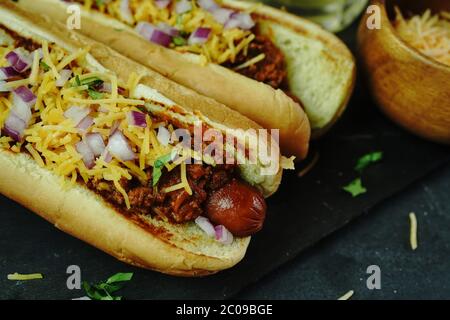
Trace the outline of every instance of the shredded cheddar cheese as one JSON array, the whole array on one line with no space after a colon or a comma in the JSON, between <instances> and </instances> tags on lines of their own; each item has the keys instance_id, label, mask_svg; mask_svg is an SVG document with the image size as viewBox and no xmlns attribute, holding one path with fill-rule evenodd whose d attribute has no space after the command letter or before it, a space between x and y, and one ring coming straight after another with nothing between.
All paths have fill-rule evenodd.
<instances>
[{"instance_id":1,"label":"shredded cheddar cheese","mask_svg":"<svg viewBox=\"0 0 450 320\"><path fill-rule=\"evenodd\" d=\"M45 167L45 164L38 152L33 148L32 144L27 144L25 147L38 164L39 166L44 167Z\"/></svg>"},{"instance_id":2,"label":"shredded cheddar cheese","mask_svg":"<svg viewBox=\"0 0 450 320\"><path fill-rule=\"evenodd\" d=\"M156 160L172 152L175 146L170 145L162 146L157 138L158 126L154 126L150 114L146 114L146 128L132 125L126 116L132 111L138 112L149 100L131 99L119 93L119 85L129 92L139 84L140 76L132 74L128 82L130 88L125 84L119 84L116 76L108 73L90 72L84 65L88 48L81 49L71 54L53 44L42 42L43 61L50 68L46 71L40 65L38 51L34 52L30 76L21 80L12 81L5 83L12 89L25 85L36 95L36 102L32 109L32 116L30 122L24 131L22 142L15 142L10 136L0 136L0 148L7 149L17 153L26 152L35 160L38 165L52 171L61 176L64 184L75 183L81 178L86 184L90 181L110 181L124 198L125 205L130 209L130 199L120 181L136 178L144 185L149 184L149 177L145 170L154 165ZM119 129L127 139L133 152L138 156L136 161L122 161L115 157L110 162L106 162L103 156L96 159L94 167L88 168L84 162L83 157L76 149L76 145L86 138L86 133L99 133L106 145L111 133L111 129L118 120L120 124ZM87 132L82 133L73 121L65 116L65 112L75 106L88 108L93 121ZM111 85L111 92L104 92L99 100L88 95L89 85L82 85L82 81L108 81ZM0 125L3 126L13 106L11 93L1 93L0 98ZM170 188L176 190L183 188L192 196L192 191L186 178L186 164L182 161L175 163L167 163L166 166L173 168L181 166L181 183ZM60 76L58 70L69 67L74 76L62 87L56 87L56 80ZM5 56L15 48L9 47L5 48L0 46L0 68L9 65ZM168 125L160 121L159 125Z\"/></svg>"},{"instance_id":3,"label":"shredded cheddar cheese","mask_svg":"<svg viewBox=\"0 0 450 320\"><path fill-rule=\"evenodd\" d=\"M13 89L21 86L28 85L30 81L30 79L26 78L28 79L24 79L15 81L11 81L4 84L5 89L6 88Z\"/></svg>"},{"instance_id":4,"label":"shredded cheddar cheese","mask_svg":"<svg viewBox=\"0 0 450 320\"><path fill-rule=\"evenodd\" d=\"M134 93L134 92L142 77L142 75L138 75L134 72L132 72L129 76L128 82L127 85L128 89L129 87L130 93Z\"/></svg>"},{"instance_id":5,"label":"shredded cheddar cheese","mask_svg":"<svg viewBox=\"0 0 450 320\"><path fill-rule=\"evenodd\" d=\"M191 195L193 194L192 190L188 182L186 174L186 164L187 163L183 162L181 164L181 183L188 194Z\"/></svg>"},{"instance_id":6,"label":"shredded cheddar cheese","mask_svg":"<svg viewBox=\"0 0 450 320\"><path fill-rule=\"evenodd\" d=\"M196 1L189 1L192 6L191 10L181 14L178 14L172 5L162 9L157 6L154 0L149 1L143 0L132 0L129 2L131 11L133 18L133 23L123 16L120 8L121 0L113 0L106 2L97 2L89 0L77 0L83 4L85 9L90 10L98 10L124 22L133 27L139 22L147 22L157 26L162 23L181 30L183 34L191 34L199 27L211 29L211 35L206 43L202 44L190 44L183 40L181 44L172 43L170 47L179 52L189 52L199 55L206 63L211 62L221 64L229 62L234 63L237 56L241 53L247 54L250 43L255 39L255 35L251 31L238 28L227 28L216 20L213 14L201 8ZM258 61L248 64L250 65L265 58L262 56L258 56ZM217 1L219 5L221 1Z\"/></svg>"},{"instance_id":7,"label":"shredded cheddar cheese","mask_svg":"<svg viewBox=\"0 0 450 320\"><path fill-rule=\"evenodd\" d=\"M39 69L39 52L36 50L34 53L33 57L33 61L32 70L29 78L29 82L31 85L35 85L37 84L37 80Z\"/></svg>"},{"instance_id":8,"label":"shredded cheddar cheese","mask_svg":"<svg viewBox=\"0 0 450 320\"><path fill-rule=\"evenodd\" d=\"M85 49L80 49L76 52L65 57L60 61L56 67L57 71L61 70L67 66L73 61L77 60L79 58L84 57L89 50L89 48L83 48Z\"/></svg>"},{"instance_id":9,"label":"shredded cheddar cheese","mask_svg":"<svg viewBox=\"0 0 450 320\"><path fill-rule=\"evenodd\" d=\"M425 55L429 56L437 61L450 66L450 12L442 12L439 14L433 15L429 9L422 15L415 15L408 19L405 19L400 10L396 7L396 19L394 25L399 34L405 41Z\"/></svg>"},{"instance_id":10,"label":"shredded cheddar cheese","mask_svg":"<svg viewBox=\"0 0 450 320\"><path fill-rule=\"evenodd\" d=\"M233 69L238 70L244 69L252 65L256 64L261 61L265 59L265 55L266 54L262 53L261 54L253 58L238 66Z\"/></svg>"},{"instance_id":11,"label":"shredded cheddar cheese","mask_svg":"<svg viewBox=\"0 0 450 320\"><path fill-rule=\"evenodd\" d=\"M60 76L57 69L54 64L49 52L48 42L47 41L43 41L42 45L43 55L43 60L49 67L55 79L58 79Z\"/></svg>"}]
</instances>

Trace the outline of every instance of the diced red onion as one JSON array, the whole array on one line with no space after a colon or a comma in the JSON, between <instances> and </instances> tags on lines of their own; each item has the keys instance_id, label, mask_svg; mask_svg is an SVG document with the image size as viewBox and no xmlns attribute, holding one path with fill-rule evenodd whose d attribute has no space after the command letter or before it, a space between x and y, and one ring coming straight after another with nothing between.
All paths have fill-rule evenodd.
<instances>
[{"instance_id":1,"label":"diced red onion","mask_svg":"<svg viewBox=\"0 0 450 320\"><path fill-rule=\"evenodd\" d=\"M225 23L225 28L228 29L234 28L238 27L245 30L249 30L253 28L255 25L255 23L252 18L250 14L246 13L238 13L236 12L232 14L230 19Z\"/></svg>"},{"instance_id":2,"label":"diced red onion","mask_svg":"<svg viewBox=\"0 0 450 320\"><path fill-rule=\"evenodd\" d=\"M122 161L129 161L133 160L137 157L132 150L125 136L117 129L114 134L109 138L109 142L106 148L108 152L109 152L115 157Z\"/></svg>"},{"instance_id":3,"label":"diced red onion","mask_svg":"<svg viewBox=\"0 0 450 320\"><path fill-rule=\"evenodd\" d=\"M134 20L132 13L130 9L129 0L121 0L120 7L120 12L122 19L131 24L132 22L133 24Z\"/></svg>"},{"instance_id":4,"label":"diced red onion","mask_svg":"<svg viewBox=\"0 0 450 320\"><path fill-rule=\"evenodd\" d=\"M15 77L19 76L19 73L11 66L7 66L9 67L4 67L0 68L0 80L8 80Z\"/></svg>"},{"instance_id":5,"label":"diced red onion","mask_svg":"<svg viewBox=\"0 0 450 320\"><path fill-rule=\"evenodd\" d=\"M103 139L100 133L91 133L86 135L86 142L93 153L95 157L101 156L105 151L106 147Z\"/></svg>"},{"instance_id":6,"label":"diced red onion","mask_svg":"<svg viewBox=\"0 0 450 320\"><path fill-rule=\"evenodd\" d=\"M155 3L158 8L162 9L167 8L167 7L171 2L171 0L155 0Z\"/></svg>"},{"instance_id":7,"label":"diced red onion","mask_svg":"<svg viewBox=\"0 0 450 320\"><path fill-rule=\"evenodd\" d=\"M255 25L255 23L253 19L249 13L238 13L237 15L237 19L240 20L240 27L245 30L249 30L253 28Z\"/></svg>"},{"instance_id":8,"label":"diced red onion","mask_svg":"<svg viewBox=\"0 0 450 320\"><path fill-rule=\"evenodd\" d=\"M5 134L12 138L13 140L17 141L21 141L22 139L23 134L27 126L27 123L18 116L12 111L11 111L8 117L5 122L3 130Z\"/></svg>"},{"instance_id":9,"label":"diced red onion","mask_svg":"<svg viewBox=\"0 0 450 320\"><path fill-rule=\"evenodd\" d=\"M172 37L168 34L158 29L155 29L152 34L150 40L151 41L162 46L167 47L171 44L172 40Z\"/></svg>"},{"instance_id":10,"label":"diced red onion","mask_svg":"<svg viewBox=\"0 0 450 320\"><path fill-rule=\"evenodd\" d=\"M186 0L181 0L177 2L175 6L175 12L178 14L182 14L184 13L192 10L192 4L190 1Z\"/></svg>"},{"instance_id":11,"label":"diced red onion","mask_svg":"<svg viewBox=\"0 0 450 320\"><path fill-rule=\"evenodd\" d=\"M36 97L32 91L25 86L22 86L17 88L12 92L16 95L21 99L30 107L32 107L36 102L37 97Z\"/></svg>"},{"instance_id":12,"label":"diced red onion","mask_svg":"<svg viewBox=\"0 0 450 320\"><path fill-rule=\"evenodd\" d=\"M128 121L130 125L136 126L144 128L148 127L147 126L146 119L146 115L143 113L134 111L130 111L128 114Z\"/></svg>"},{"instance_id":13,"label":"diced red onion","mask_svg":"<svg viewBox=\"0 0 450 320\"><path fill-rule=\"evenodd\" d=\"M158 29L164 32L169 35L174 37L179 35L179 30L165 23L159 23L158 25Z\"/></svg>"},{"instance_id":14,"label":"diced red onion","mask_svg":"<svg viewBox=\"0 0 450 320\"><path fill-rule=\"evenodd\" d=\"M216 232L214 227L208 219L202 216L200 216L195 219L195 223L209 236L213 238L216 237Z\"/></svg>"},{"instance_id":15,"label":"diced red onion","mask_svg":"<svg viewBox=\"0 0 450 320\"><path fill-rule=\"evenodd\" d=\"M32 116L31 107L36 103L36 97L27 87L23 86L18 88L13 91L13 105L12 109L17 116L25 122L25 124L28 124Z\"/></svg>"},{"instance_id":16,"label":"diced red onion","mask_svg":"<svg viewBox=\"0 0 450 320\"><path fill-rule=\"evenodd\" d=\"M17 61L19 59L19 55L14 51L12 51L8 53L5 57L11 65L14 65Z\"/></svg>"},{"instance_id":17,"label":"diced red onion","mask_svg":"<svg viewBox=\"0 0 450 320\"><path fill-rule=\"evenodd\" d=\"M240 21L236 19L230 18L232 19L230 19L225 23L224 28L227 29L239 28L240 24Z\"/></svg>"},{"instance_id":18,"label":"diced red onion","mask_svg":"<svg viewBox=\"0 0 450 320\"><path fill-rule=\"evenodd\" d=\"M215 232L216 240L221 243L228 245L232 243L233 241L233 235L227 230L225 226L221 225L215 227Z\"/></svg>"},{"instance_id":19,"label":"diced red onion","mask_svg":"<svg viewBox=\"0 0 450 320\"><path fill-rule=\"evenodd\" d=\"M219 6L214 0L198 0L198 5L203 9L211 12L212 11L213 11L220 7Z\"/></svg>"},{"instance_id":20,"label":"diced red onion","mask_svg":"<svg viewBox=\"0 0 450 320\"><path fill-rule=\"evenodd\" d=\"M77 106L72 106L64 113L64 117L72 120L75 126L78 126L82 120L88 116L91 111L89 108L85 108Z\"/></svg>"},{"instance_id":21,"label":"diced red onion","mask_svg":"<svg viewBox=\"0 0 450 320\"><path fill-rule=\"evenodd\" d=\"M198 27L193 33L192 33L188 40L188 42L190 45L197 44L202 44L206 43L211 33L211 29L209 28Z\"/></svg>"},{"instance_id":22,"label":"diced red onion","mask_svg":"<svg viewBox=\"0 0 450 320\"><path fill-rule=\"evenodd\" d=\"M135 29L141 36L148 40L150 40L155 29L155 28L152 24L145 22L140 22L136 25Z\"/></svg>"},{"instance_id":23,"label":"diced red onion","mask_svg":"<svg viewBox=\"0 0 450 320\"><path fill-rule=\"evenodd\" d=\"M32 115L32 113L30 107L20 98L17 95L13 94L13 103L12 110L15 114L18 117L26 123L24 124L28 124L31 119Z\"/></svg>"},{"instance_id":24,"label":"diced red onion","mask_svg":"<svg viewBox=\"0 0 450 320\"><path fill-rule=\"evenodd\" d=\"M164 127L162 126L158 128L158 133L157 138L160 143L164 146L166 146L169 144L171 135L170 132Z\"/></svg>"},{"instance_id":25,"label":"diced red onion","mask_svg":"<svg viewBox=\"0 0 450 320\"><path fill-rule=\"evenodd\" d=\"M99 87L99 91L105 93L111 93L112 91L112 84L109 82L103 82L101 86Z\"/></svg>"},{"instance_id":26,"label":"diced red onion","mask_svg":"<svg viewBox=\"0 0 450 320\"><path fill-rule=\"evenodd\" d=\"M80 131L82 133L86 133L90 127L94 124L94 121L92 117L88 116L87 116L76 126Z\"/></svg>"},{"instance_id":27,"label":"diced red onion","mask_svg":"<svg viewBox=\"0 0 450 320\"><path fill-rule=\"evenodd\" d=\"M6 58L14 69L18 72L21 73L27 70L31 67L32 63L32 59L27 51L21 48L19 48L13 51L12 51L6 55Z\"/></svg>"},{"instance_id":28,"label":"diced red onion","mask_svg":"<svg viewBox=\"0 0 450 320\"><path fill-rule=\"evenodd\" d=\"M106 163L110 163L111 162L113 158L112 154L105 150L103 154L102 155L103 158Z\"/></svg>"},{"instance_id":29,"label":"diced red onion","mask_svg":"<svg viewBox=\"0 0 450 320\"><path fill-rule=\"evenodd\" d=\"M60 77L56 80L55 85L58 87L63 87L70 78L72 74L72 71L67 69L64 69L60 71Z\"/></svg>"},{"instance_id":30,"label":"diced red onion","mask_svg":"<svg viewBox=\"0 0 450 320\"><path fill-rule=\"evenodd\" d=\"M163 46L168 47L172 40L172 36L168 33L174 33L176 29L166 31L160 30L151 24L144 22L139 22L136 27L135 29L141 36L150 41ZM166 26L170 28L172 27Z\"/></svg>"},{"instance_id":31,"label":"diced red onion","mask_svg":"<svg viewBox=\"0 0 450 320\"><path fill-rule=\"evenodd\" d=\"M89 170L95 166L95 155L86 142L82 141L76 144L76 148L77 152L81 155L84 163Z\"/></svg>"},{"instance_id":32,"label":"diced red onion","mask_svg":"<svg viewBox=\"0 0 450 320\"><path fill-rule=\"evenodd\" d=\"M229 9L223 8L219 8L213 11L212 12L212 13L216 21L223 25L230 19L234 12L234 11Z\"/></svg>"}]
</instances>

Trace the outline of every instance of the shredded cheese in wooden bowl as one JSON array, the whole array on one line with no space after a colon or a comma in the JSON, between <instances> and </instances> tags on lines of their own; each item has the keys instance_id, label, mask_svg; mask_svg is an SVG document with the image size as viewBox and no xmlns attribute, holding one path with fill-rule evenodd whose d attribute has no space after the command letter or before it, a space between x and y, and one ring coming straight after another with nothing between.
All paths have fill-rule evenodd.
<instances>
[{"instance_id":1,"label":"shredded cheese in wooden bowl","mask_svg":"<svg viewBox=\"0 0 450 320\"><path fill-rule=\"evenodd\" d=\"M394 26L401 38L410 45L425 55L439 62L450 66L450 12L442 12L438 14L432 14L431 10L427 10L421 15L415 15L406 19L397 6L396 9L396 18L394 22Z\"/></svg>"}]
</instances>

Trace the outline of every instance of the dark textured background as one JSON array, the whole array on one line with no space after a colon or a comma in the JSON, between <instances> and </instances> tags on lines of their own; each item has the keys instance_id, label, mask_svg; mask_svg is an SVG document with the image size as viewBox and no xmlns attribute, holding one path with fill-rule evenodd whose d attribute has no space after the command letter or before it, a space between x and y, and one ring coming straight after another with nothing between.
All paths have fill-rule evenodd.
<instances>
[{"instance_id":1,"label":"dark textured background","mask_svg":"<svg viewBox=\"0 0 450 320\"><path fill-rule=\"evenodd\" d=\"M235 297L241 299L335 299L350 290L356 291L352 299L450 299L450 275L449 271L450 237L450 165L446 165L419 182L415 183L397 195L377 206L367 214L330 237L321 242L292 261L255 284L246 289ZM381 270L381 290L368 290L366 286L366 268L371 265L378 265ZM409 220L408 213L412 211L416 213L418 221L418 249L413 252L409 245Z\"/></svg>"},{"instance_id":2,"label":"dark textured background","mask_svg":"<svg viewBox=\"0 0 450 320\"><path fill-rule=\"evenodd\" d=\"M356 291L355 298L448 298L449 277L446 272L449 253L449 194L450 165L445 165L450 159L449 149L413 137L386 120L375 108L363 83L359 81L348 111L336 128L312 149L320 154L320 162L305 178L299 179L295 173L288 173L278 194L269 200L269 217L264 230L253 239L246 257L237 267L214 276L202 279L180 279L130 267L61 232L20 206L0 196L0 299L66 299L85 295L80 291L67 291L65 271L68 265L75 264L81 267L84 280L99 281L118 271L135 271L135 278L123 291L124 296L131 299L158 298L166 299L175 298L315 298L334 299L351 289ZM385 161L368 169L363 176L363 181L370 191L355 200L340 188L356 177L352 167L359 156L374 150L385 151ZM379 265L382 271L382 291L370 291L365 288L366 267L373 264ZM409 225L408 214L411 210L417 212L419 223L419 249L413 253L408 246ZM39 272L45 274L45 280L29 282L13 282L6 280L6 274L14 272L28 273ZM355 26L341 35L353 49ZM435 172L427 179L415 182L431 172Z\"/></svg>"}]
</instances>

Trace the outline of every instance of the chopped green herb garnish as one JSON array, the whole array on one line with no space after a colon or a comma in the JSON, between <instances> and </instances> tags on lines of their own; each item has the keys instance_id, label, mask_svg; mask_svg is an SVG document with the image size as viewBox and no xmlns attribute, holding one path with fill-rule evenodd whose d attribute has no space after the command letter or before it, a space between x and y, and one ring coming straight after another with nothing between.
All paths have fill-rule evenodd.
<instances>
[{"instance_id":1,"label":"chopped green herb garnish","mask_svg":"<svg viewBox=\"0 0 450 320\"><path fill-rule=\"evenodd\" d=\"M362 184L361 178L357 178L347 185L348 186L343 187L343 190L347 191L349 193L354 197L356 197L367 192L367 190Z\"/></svg>"},{"instance_id":2,"label":"chopped green herb garnish","mask_svg":"<svg viewBox=\"0 0 450 320\"><path fill-rule=\"evenodd\" d=\"M77 86L81 86L81 82L78 74L77 76L76 74L75 79L75 85Z\"/></svg>"},{"instance_id":3,"label":"chopped green herb garnish","mask_svg":"<svg viewBox=\"0 0 450 320\"><path fill-rule=\"evenodd\" d=\"M178 37L174 37L172 41L173 41L174 45L179 46L181 46L186 45L187 41L183 37L177 36Z\"/></svg>"},{"instance_id":4,"label":"chopped green herb garnish","mask_svg":"<svg viewBox=\"0 0 450 320\"><path fill-rule=\"evenodd\" d=\"M91 77L81 80L80 84L82 85L86 85L90 87L94 87L103 84L103 80L97 77Z\"/></svg>"},{"instance_id":5,"label":"chopped green herb garnish","mask_svg":"<svg viewBox=\"0 0 450 320\"><path fill-rule=\"evenodd\" d=\"M87 86L87 92L90 97L95 100L102 99L104 94L99 92L98 93L97 88L102 85L104 81L97 77L91 77L81 80L79 76L80 75L76 75L74 79L75 83L74 82L73 86Z\"/></svg>"},{"instance_id":6,"label":"chopped green herb garnish","mask_svg":"<svg viewBox=\"0 0 450 320\"><path fill-rule=\"evenodd\" d=\"M155 162L153 168L152 180L153 182L153 187L157 185L162 175L162 169L169 161L173 159L173 153L171 153L158 158Z\"/></svg>"},{"instance_id":7,"label":"chopped green herb garnish","mask_svg":"<svg viewBox=\"0 0 450 320\"><path fill-rule=\"evenodd\" d=\"M95 100L98 100L103 98L103 94L99 92L92 89L89 89L87 90L90 97Z\"/></svg>"},{"instance_id":8,"label":"chopped green herb garnish","mask_svg":"<svg viewBox=\"0 0 450 320\"><path fill-rule=\"evenodd\" d=\"M361 172L370 165L378 162L382 160L383 158L383 152L377 151L379 152L373 152L365 155L358 160L356 165L354 169L359 172Z\"/></svg>"},{"instance_id":9,"label":"chopped green herb garnish","mask_svg":"<svg viewBox=\"0 0 450 320\"><path fill-rule=\"evenodd\" d=\"M130 281L132 279L133 275L133 273L118 273L110 277L107 281L108 284L110 284L118 282Z\"/></svg>"},{"instance_id":10,"label":"chopped green herb garnish","mask_svg":"<svg viewBox=\"0 0 450 320\"><path fill-rule=\"evenodd\" d=\"M86 293L91 299L96 300L120 300L123 298L120 296L113 296L113 292L114 293L122 288L123 282L132 280L133 273L117 273L105 281L94 285L92 285L86 282L83 282L83 287Z\"/></svg>"},{"instance_id":11,"label":"chopped green herb garnish","mask_svg":"<svg viewBox=\"0 0 450 320\"><path fill-rule=\"evenodd\" d=\"M46 73L48 70L49 72L50 68L43 60L42 62L41 60L40 65Z\"/></svg>"},{"instance_id":12,"label":"chopped green herb garnish","mask_svg":"<svg viewBox=\"0 0 450 320\"><path fill-rule=\"evenodd\" d=\"M365 155L359 158L354 168L354 170L360 174L369 166L382 160L383 158L383 152L379 151L375 151L377 152L372 152ZM367 192L367 190L362 184L361 178L357 178L342 189L348 192L354 197L356 197Z\"/></svg>"}]
</instances>

